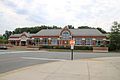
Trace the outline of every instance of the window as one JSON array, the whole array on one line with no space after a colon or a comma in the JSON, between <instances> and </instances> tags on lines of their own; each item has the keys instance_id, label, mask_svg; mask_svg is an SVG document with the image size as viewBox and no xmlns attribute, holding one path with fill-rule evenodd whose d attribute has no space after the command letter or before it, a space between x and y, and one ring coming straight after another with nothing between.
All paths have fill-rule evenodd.
<instances>
[{"instance_id":1,"label":"window","mask_svg":"<svg viewBox=\"0 0 120 80\"><path fill-rule=\"evenodd\" d=\"M39 38L35 38L34 41L35 45L38 45L40 41L40 39Z\"/></svg>"},{"instance_id":2,"label":"window","mask_svg":"<svg viewBox=\"0 0 120 80\"><path fill-rule=\"evenodd\" d=\"M76 44L75 42L76 45L81 45L82 43L82 39L80 38L76 38L75 40Z\"/></svg>"},{"instance_id":3,"label":"window","mask_svg":"<svg viewBox=\"0 0 120 80\"><path fill-rule=\"evenodd\" d=\"M103 43L102 39L98 38L96 41L96 46L99 46L103 44Z\"/></svg>"},{"instance_id":4,"label":"window","mask_svg":"<svg viewBox=\"0 0 120 80\"><path fill-rule=\"evenodd\" d=\"M92 38L86 38L86 45L92 45Z\"/></svg>"},{"instance_id":5,"label":"window","mask_svg":"<svg viewBox=\"0 0 120 80\"><path fill-rule=\"evenodd\" d=\"M57 38L52 38L51 44L56 45L57 45Z\"/></svg>"},{"instance_id":6,"label":"window","mask_svg":"<svg viewBox=\"0 0 120 80\"><path fill-rule=\"evenodd\" d=\"M70 33L67 31L63 31L62 35L62 39L67 40L71 39L70 38Z\"/></svg>"},{"instance_id":7,"label":"window","mask_svg":"<svg viewBox=\"0 0 120 80\"><path fill-rule=\"evenodd\" d=\"M48 44L48 38L43 38L43 44Z\"/></svg>"}]
</instances>

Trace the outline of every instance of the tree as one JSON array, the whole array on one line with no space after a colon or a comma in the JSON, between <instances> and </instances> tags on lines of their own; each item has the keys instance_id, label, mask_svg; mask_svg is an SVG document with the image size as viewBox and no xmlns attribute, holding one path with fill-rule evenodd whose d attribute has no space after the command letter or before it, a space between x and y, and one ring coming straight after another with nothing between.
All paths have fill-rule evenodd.
<instances>
[{"instance_id":1,"label":"tree","mask_svg":"<svg viewBox=\"0 0 120 80\"><path fill-rule=\"evenodd\" d=\"M94 29L91 27L85 26L82 26L78 27L78 29Z\"/></svg>"},{"instance_id":2,"label":"tree","mask_svg":"<svg viewBox=\"0 0 120 80\"><path fill-rule=\"evenodd\" d=\"M52 28L55 29L61 29L61 27L58 27L54 25L53 26Z\"/></svg>"},{"instance_id":3,"label":"tree","mask_svg":"<svg viewBox=\"0 0 120 80\"><path fill-rule=\"evenodd\" d=\"M3 33L3 37L5 37L5 39L8 39L12 33L12 32L7 30L6 30L4 35Z\"/></svg>"},{"instance_id":4,"label":"tree","mask_svg":"<svg viewBox=\"0 0 120 80\"><path fill-rule=\"evenodd\" d=\"M120 50L120 22L119 24L116 20L113 24L112 29L111 27L110 40L110 50L115 50L116 51Z\"/></svg>"},{"instance_id":5,"label":"tree","mask_svg":"<svg viewBox=\"0 0 120 80\"><path fill-rule=\"evenodd\" d=\"M99 27L97 28L101 33L106 34L107 32L106 31Z\"/></svg>"},{"instance_id":6,"label":"tree","mask_svg":"<svg viewBox=\"0 0 120 80\"><path fill-rule=\"evenodd\" d=\"M74 29L74 26L70 25L68 25L66 26L70 29Z\"/></svg>"}]
</instances>

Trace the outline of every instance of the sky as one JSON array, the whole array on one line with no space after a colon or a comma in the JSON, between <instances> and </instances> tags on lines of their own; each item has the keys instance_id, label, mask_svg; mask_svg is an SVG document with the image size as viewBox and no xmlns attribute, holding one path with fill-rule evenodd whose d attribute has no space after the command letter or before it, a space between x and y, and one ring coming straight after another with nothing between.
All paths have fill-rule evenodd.
<instances>
[{"instance_id":1,"label":"sky","mask_svg":"<svg viewBox=\"0 0 120 80\"><path fill-rule=\"evenodd\" d=\"M120 5L120 0L0 0L0 34L2 34L7 30L13 31L16 28L21 27L26 27L42 25L47 25L51 26L55 25L63 28L64 26L68 25L72 25L76 28L79 26L85 26L96 27L100 27L104 29L106 31L110 31L112 24L115 21L120 21L120 8L119 3Z\"/></svg>"}]
</instances>

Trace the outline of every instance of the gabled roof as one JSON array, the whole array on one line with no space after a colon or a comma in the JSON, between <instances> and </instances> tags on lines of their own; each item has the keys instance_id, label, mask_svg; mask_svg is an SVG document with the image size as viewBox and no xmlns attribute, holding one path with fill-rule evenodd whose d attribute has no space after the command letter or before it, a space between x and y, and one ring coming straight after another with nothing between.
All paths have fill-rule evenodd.
<instances>
[{"instance_id":1,"label":"gabled roof","mask_svg":"<svg viewBox=\"0 0 120 80\"><path fill-rule=\"evenodd\" d=\"M101 33L98 29L70 29L71 32L73 36L105 36L105 35Z\"/></svg>"},{"instance_id":2,"label":"gabled roof","mask_svg":"<svg viewBox=\"0 0 120 80\"><path fill-rule=\"evenodd\" d=\"M61 31L63 30L61 29L44 29L42 30L37 33L36 32L36 36L59 36Z\"/></svg>"},{"instance_id":3,"label":"gabled roof","mask_svg":"<svg viewBox=\"0 0 120 80\"><path fill-rule=\"evenodd\" d=\"M24 32L20 34L13 34L9 37L21 37L23 35L27 35L25 36L30 37L36 34L32 34L25 32Z\"/></svg>"},{"instance_id":4,"label":"gabled roof","mask_svg":"<svg viewBox=\"0 0 120 80\"><path fill-rule=\"evenodd\" d=\"M10 37L20 37L22 35L20 34L11 34Z\"/></svg>"},{"instance_id":5,"label":"gabled roof","mask_svg":"<svg viewBox=\"0 0 120 80\"><path fill-rule=\"evenodd\" d=\"M22 37L20 36L24 34L28 37L37 36L60 36L61 30L62 32L64 28L62 29L44 29L35 34L31 34L26 32L24 32L21 34L16 34L9 36L12 37ZM98 29L67 29L71 32L72 36L106 36L106 35L101 33Z\"/></svg>"},{"instance_id":6,"label":"gabled roof","mask_svg":"<svg viewBox=\"0 0 120 80\"><path fill-rule=\"evenodd\" d=\"M99 31L100 30L94 29L69 29L72 35L75 36L106 36ZM62 30L63 29L45 29L40 31L35 35L40 36L59 36Z\"/></svg>"}]
</instances>

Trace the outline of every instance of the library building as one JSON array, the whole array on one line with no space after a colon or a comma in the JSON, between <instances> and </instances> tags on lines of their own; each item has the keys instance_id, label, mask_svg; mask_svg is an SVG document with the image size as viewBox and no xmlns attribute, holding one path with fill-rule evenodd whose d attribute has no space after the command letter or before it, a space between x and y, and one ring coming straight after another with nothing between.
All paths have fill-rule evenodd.
<instances>
[{"instance_id":1,"label":"library building","mask_svg":"<svg viewBox=\"0 0 120 80\"><path fill-rule=\"evenodd\" d=\"M43 29L36 33L37 34L33 34L25 32L24 32L20 34L14 34L10 36L8 40L9 42L9 44L19 46L26 46L31 45L35 46L44 45L61 46L68 46L70 45L69 41L70 43L70 40L75 40L75 45L78 46L95 46L106 45L106 35L101 33L98 29L68 29L68 27L64 27L63 29Z\"/></svg>"}]
</instances>

